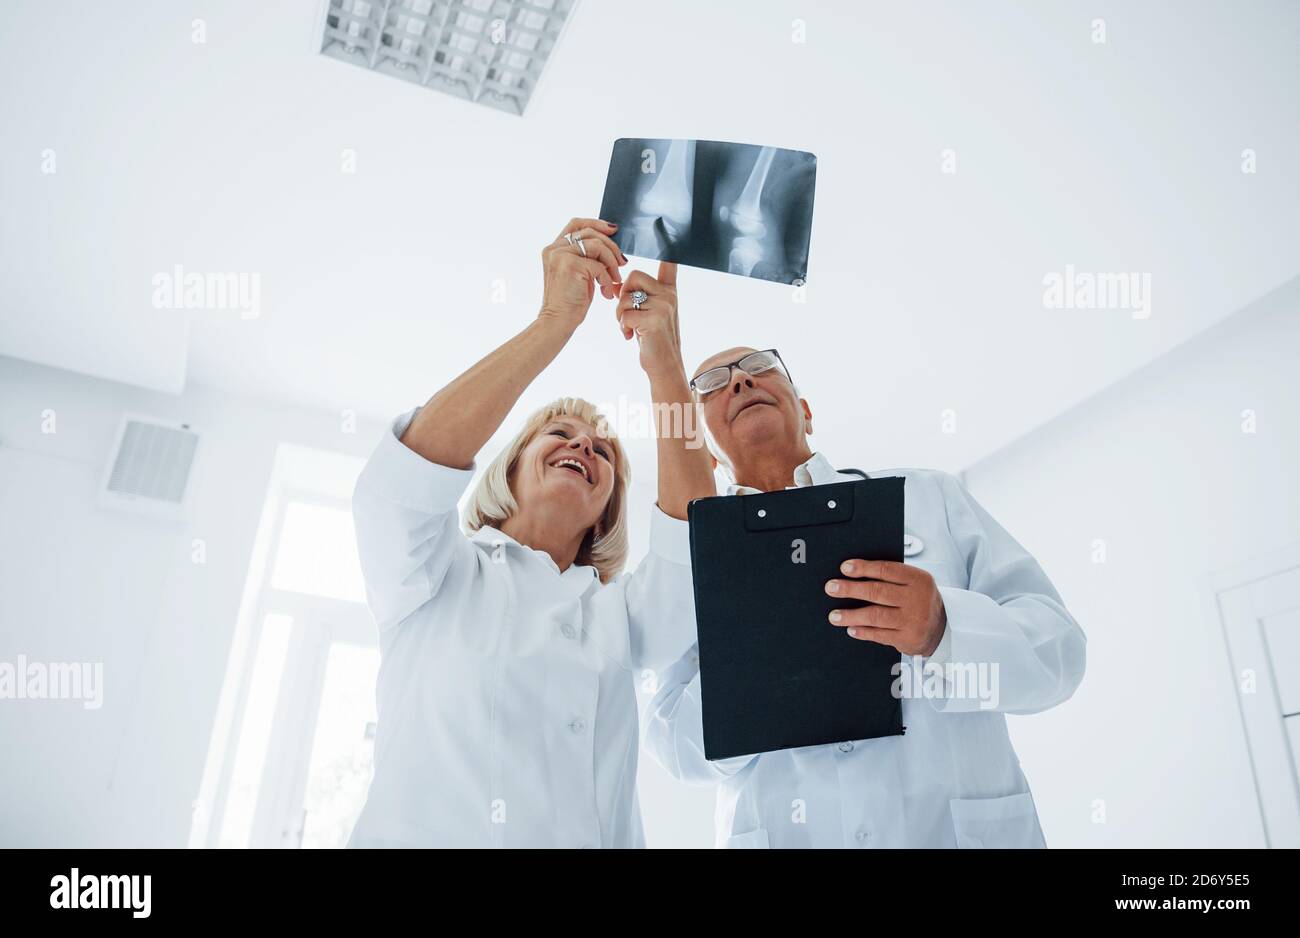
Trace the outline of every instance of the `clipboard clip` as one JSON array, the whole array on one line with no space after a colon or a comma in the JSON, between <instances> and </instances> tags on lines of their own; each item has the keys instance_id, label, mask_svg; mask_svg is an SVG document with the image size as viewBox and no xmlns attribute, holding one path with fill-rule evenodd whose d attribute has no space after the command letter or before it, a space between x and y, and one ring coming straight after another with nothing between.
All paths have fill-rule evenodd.
<instances>
[{"instance_id":1,"label":"clipboard clip","mask_svg":"<svg viewBox=\"0 0 1300 938\"><path fill-rule=\"evenodd\" d=\"M774 492L738 496L741 500L745 531L763 531L849 522L854 516L856 482L843 482Z\"/></svg>"}]
</instances>

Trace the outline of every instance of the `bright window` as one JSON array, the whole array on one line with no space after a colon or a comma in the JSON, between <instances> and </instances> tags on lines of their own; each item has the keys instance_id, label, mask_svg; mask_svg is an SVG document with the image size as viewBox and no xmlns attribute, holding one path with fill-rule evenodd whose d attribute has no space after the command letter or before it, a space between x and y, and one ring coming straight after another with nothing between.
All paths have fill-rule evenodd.
<instances>
[{"instance_id":1,"label":"bright window","mask_svg":"<svg viewBox=\"0 0 1300 938\"><path fill-rule=\"evenodd\" d=\"M253 666L246 710L232 771L225 818L219 843L220 847L240 847L248 845L272 730L273 719L278 701L287 657L292 620L284 615L267 615L264 621L257 653Z\"/></svg>"},{"instance_id":2,"label":"bright window","mask_svg":"<svg viewBox=\"0 0 1300 938\"><path fill-rule=\"evenodd\" d=\"M309 762L302 847L343 847L363 805L373 770L374 739L377 722L374 693L379 663L378 649L335 642L330 648L323 685L314 741Z\"/></svg>"},{"instance_id":3,"label":"bright window","mask_svg":"<svg viewBox=\"0 0 1300 938\"><path fill-rule=\"evenodd\" d=\"M351 514L348 510L305 501L292 501L286 507L270 585L277 589L357 602L365 601Z\"/></svg>"},{"instance_id":4,"label":"bright window","mask_svg":"<svg viewBox=\"0 0 1300 938\"><path fill-rule=\"evenodd\" d=\"M267 499L223 695L223 711L214 735L190 844L226 847L344 847L364 803L372 773L376 716L375 689L379 660L376 629L366 606L348 497L362 465L358 458L282 446Z\"/></svg>"}]
</instances>

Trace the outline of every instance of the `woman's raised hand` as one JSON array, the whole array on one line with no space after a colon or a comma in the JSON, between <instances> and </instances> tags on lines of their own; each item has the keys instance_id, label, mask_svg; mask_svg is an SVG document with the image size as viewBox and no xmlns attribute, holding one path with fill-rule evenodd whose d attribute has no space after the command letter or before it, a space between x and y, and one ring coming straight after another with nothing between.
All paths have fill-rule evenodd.
<instances>
[{"instance_id":1,"label":"woman's raised hand","mask_svg":"<svg viewBox=\"0 0 1300 938\"><path fill-rule=\"evenodd\" d=\"M542 251L544 274L544 286L541 316L555 318L574 328L583 321L594 296L595 286L599 284L603 297L611 300L618 296L622 281L618 268L628 261L611 238L618 226L599 219L574 218L565 227L558 237Z\"/></svg>"},{"instance_id":2,"label":"woman's raised hand","mask_svg":"<svg viewBox=\"0 0 1300 938\"><path fill-rule=\"evenodd\" d=\"M606 298L616 298L622 280L618 267L628 262L610 238L617 227L598 219L573 219L555 241L543 250L544 288L542 308L537 319L435 394L416 415L400 439L409 448L433 463L456 468L469 468L486 441L494 434L530 383L554 360L587 314L597 282Z\"/></svg>"},{"instance_id":3,"label":"woman's raised hand","mask_svg":"<svg viewBox=\"0 0 1300 938\"><path fill-rule=\"evenodd\" d=\"M678 313L677 263L662 261L656 278L640 270L633 271L626 281L615 314L625 339L638 338L640 365L649 376L681 375L683 370Z\"/></svg>"}]
</instances>

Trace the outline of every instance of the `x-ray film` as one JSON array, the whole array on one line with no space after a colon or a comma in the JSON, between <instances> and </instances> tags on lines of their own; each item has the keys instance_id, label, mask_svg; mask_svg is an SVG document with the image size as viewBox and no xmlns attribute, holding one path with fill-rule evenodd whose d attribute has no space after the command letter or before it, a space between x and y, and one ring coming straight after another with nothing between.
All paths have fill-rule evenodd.
<instances>
[{"instance_id":1,"label":"x-ray film","mask_svg":"<svg viewBox=\"0 0 1300 938\"><path fill-rule=\"evenodd\" d=\"M620 225L614 239L625 254L662 260L776 282L799 285L806 281L816 173L816 158L812 153L772 147L703 140L624 138L615 140L599 217Z\"/></svg>"}]
</instances>

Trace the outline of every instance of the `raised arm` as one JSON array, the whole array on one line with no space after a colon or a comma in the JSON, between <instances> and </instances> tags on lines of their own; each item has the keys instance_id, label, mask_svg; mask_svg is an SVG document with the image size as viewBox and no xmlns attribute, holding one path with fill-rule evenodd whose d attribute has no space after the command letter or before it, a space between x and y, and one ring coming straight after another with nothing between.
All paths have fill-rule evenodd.
<instances>
[{"instance_id":1,"label":"raised arm","mask_svg":"<svg viewBox=\"0 0 1300 938\"><path fill-rule=\"evenodd\" d=\"M692 499L716 494L711 459L704 444L702 423L690 392L681 351L677 288L677 264L662 262L656 279L641 271L633 271L623 286L617 312L625 338L636 336L639 346L640 363L650 382L657 447L659 508L672 518L683 520L687 518L687 506ZM638 290L645 294L637 309Z\"/></svg>"},{"instance_id":2,"label":"raised arm","mask_svg":"<svg viewBox=\"0 0 1300 938\"><path fill-rule=\"evenodd\" d=\"M695 615L691 577L687 509L691 499L716 495L710 457L702 436L702 428L687 382L681 351L677 309L676 264L661 263L657 279L637 270L631 273L623 287L617 313L625 337L638 339L640 364L649 379L657 441L658 503L651 516L650 551L631 577L626 590L633 666L662 671L678 660L695 641Z\"/></svg>"},{"instance_id":3,"label":"raised arm","mask_svg":"<svg viewBox=\"0 0 1300 938\"><path fill-rule=\"evenodd\" d=\"M401 437L401 442L428 461L451 468L469 468L476 454L498 428L526 388L560 352L587 313L598 283L605 298L616 298L621 278L618 267L627 261L609 237L617 227L598 219L574 218L542 253L545 280L542 306L534 322L443 388L423 406Z\"/></svg>"},{"instance_id":4,"label":"raised arm","mask_svg":"<svg viewBox=\"0 0 1300 938\"><path fill-rule=\"evenodd\" d=\"M404 414L382 438L359 478L352 500L358 548L369 604L382 631L399 625L430 600L476 556L471 546L458 532L456 504L471 480L474 458L532 380L551 362L584 318L598 282L606 298L617 296L618 250L604 233L614 228L596 219L574 219L543 253L545 288L541 311L532 324L441 390L412 417ZM565 234L583 237L582 249L565 238Z\"/></svg>"}]
</instances>

